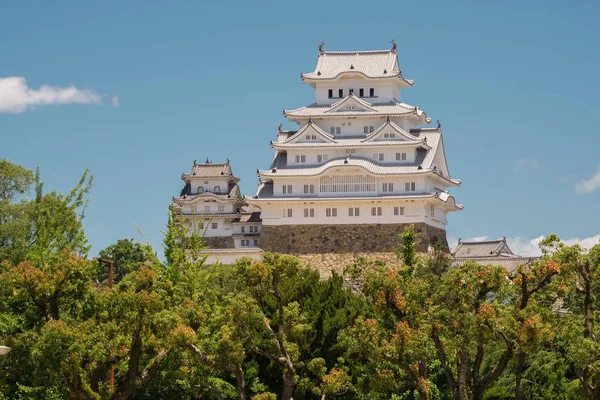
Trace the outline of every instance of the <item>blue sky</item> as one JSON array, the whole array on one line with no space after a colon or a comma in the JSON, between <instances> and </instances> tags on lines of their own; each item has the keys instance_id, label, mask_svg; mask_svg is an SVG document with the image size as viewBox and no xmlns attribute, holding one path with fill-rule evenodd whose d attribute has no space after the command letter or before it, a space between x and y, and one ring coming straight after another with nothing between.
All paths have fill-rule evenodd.
<instances>
[{"instance_id":1,"label":"blue sky","mask_svg":"<svg viewBox=\"0 0 600 400\"><path fill-rule=\"evenodd\" d=\"M530 253L537 237L555 232L565 239L599 241L600 164L598 51L600 6L598 2L531 1L475 2L452 1L402 2L305 1L301 2L178 2L37 2L3 2L0 25L0 156L33 169L39 164L48 187L67 191L87 167L96 177L85 225L94 253L120 238L140 238L134 225L158 248L170 198L181 190L180 174L190 169L193 159L220 161L229 158L246 195L254 194L257 182L256 169L267 167L273 154L268 141L275 138L279 122L292 129L280 112L314 102L312 89L300 81L300 73L313 71L320 41L324 41L328 50L388 49L392 38L398 43L400 64L405 76L416 81L414 87L403 92L402 101L422 107L433 120L441 119L450 173L464 183L452 192L466 209L450 215L448 233L451 239L508 236L519 251ZM58 90L75 86L76 93ZM37 92L43 84L53 87Z\"/></svg>"}]
</instances>

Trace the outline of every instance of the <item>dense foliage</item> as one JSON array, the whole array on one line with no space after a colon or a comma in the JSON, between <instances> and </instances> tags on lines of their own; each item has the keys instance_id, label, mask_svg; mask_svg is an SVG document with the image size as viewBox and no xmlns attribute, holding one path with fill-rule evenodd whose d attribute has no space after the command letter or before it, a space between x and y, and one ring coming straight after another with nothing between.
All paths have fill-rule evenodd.
<instances>
[{"instance_id":1,"label":"dense foliage","mask_svg":"<svg viewBox=\"0 0 600 400\"><path fill-rule=\"evenodd\" d=\"M471 263L451 268L448 254L423 255L415 253L417 234L409 227L399 239L398 260L392 266L360 258L350 266L341 266L326 279L293 257L267 253L261 262L244 259L231 266L204 266L201 231L184 239L186 230L172 209L164 236L164 261L147 245L124 239L101 251L98 256L115 260L115 287L107 287L108 265L88 258L89 247L81 224L92 180L86 172L70 193L44 192L40 174L2 160L0 169L0 343L13 349L0 366L0 399L279 399L574 399L600 399L600 338L597 324L600 313L600 244L589 250L565 245L553 234L540 243L544 255L532 265L510 272L498 266L484 266ZM114 371L114 390L109 383L110 370Z\"/></svg>"}]
</instances>

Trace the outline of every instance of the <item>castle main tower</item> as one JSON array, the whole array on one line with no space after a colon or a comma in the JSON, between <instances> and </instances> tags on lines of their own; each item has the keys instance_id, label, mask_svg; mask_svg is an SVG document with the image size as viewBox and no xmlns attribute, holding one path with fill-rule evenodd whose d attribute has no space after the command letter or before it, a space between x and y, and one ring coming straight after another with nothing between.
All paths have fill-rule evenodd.
<instances>
[{"instance_id":1,"label":"castle main tower","mask_svg":"<svg viewBox=\"0 0 600 400\"><path fill-rule=\"evenodd\" d=\"M264 250L292 254L391 251L398 245L398 236L408 224L414 224L421 234L422 248L433 242L447 245L445 231L447 213L463 209L447 189L460 186L461 181L450 176L445 155L440 124L435 128L427 128L431 121L423 110L401 101L401 91L413 87L413 81L405 78L399 67L395 42L392 49L379 51L325 51L321 44L315 70L302 76L303 81L315 89L316 100L313 104L293 110L284 110L284 117L300 126L296 131L279 130L276 140L270 143L276 154L269 168L258 172L260 182L256 195L246 202L261 208L262 228L260 247Z\"/></svg>"}]
</instances>

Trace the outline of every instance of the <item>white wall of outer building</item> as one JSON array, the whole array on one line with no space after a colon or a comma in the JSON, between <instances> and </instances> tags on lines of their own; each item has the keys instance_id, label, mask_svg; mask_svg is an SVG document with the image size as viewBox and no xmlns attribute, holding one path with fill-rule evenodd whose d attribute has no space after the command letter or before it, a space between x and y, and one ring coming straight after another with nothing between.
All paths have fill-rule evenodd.
<instances>
[{"instance_id":1,"label":"white wall of outer building","mask_svg":"<svg viewBox=\"0 0 600 400\"><path fill-rule=\"evenodd\" d=\"M255 251L250 252L246 251L242 251L238 252L230 250L226 252L211 251L209 250L205 252L207 255L205 262L206 265L213 265L218 262L221 264L230 265L234 263L239 259L244 257L259 261L263 259L263 252L258 249Z\"/></svg>"},{"instance_id":2,"label":"white wall of outer building","mask_svg":"<svg viewBox=\"0 0 600 400\"><path fill-rule=\"evenodd\" d=\"M374 157L375 154L383 154L383 161L376 160L379 163L400 164L398 163L406 164L414 162L416 155L416 147L399 146L395 147L391 145L384 147L369 147L358 145L358 146L346 149L329 149L325 147L300 149L291 149L287 150L287 165L293 167L297 166L301 167L309 165L319 165L324 164L333 159L351 157L362 157L375 160ZM396 153L406 153L406 160L396 160ZM324 161L318 162L318 155L328 155L328 161ZM301 162L302 156L306 156L304 158L305 162ZM346 152L353 149L354 153ZM300 156L298 162L295 156Z\"/></svg>"},{"instance_id":3,"label":"white wall of outer building","mask_svg":"<svg viewBox=\"0 0 600 400\"><path fill-rule=\"evenodd\" d=\"M327 202L323 201L267 202L261 202L263 226L295 225L338 224L384 224L417 223L424 222L432 226L444 229L447 222L445 206L438 201L424 200L382 200L375 199L367 200ZM337 208L337 217L327 217L327 208ZM394 215L394 207L404 207L404 215ZM350 207L360 209L358 217L349 215ZM381 207L382 215L372 215L372 207ZM435 217L431 219L430 212L431 203L435 205ZM287 209L292 209L292 217L283 217L284 209L287 216ZM305 208L309 210L308 217L303 216ZM314 217L310 217L310 209L314 209Z\"/></svg>"},{"instance_id":4,"label":"white wall of outer building","mask_svg":"<svg viewBox=\"0 0 600 400\"><path fill-rule=\"evenodd\" d=\"M259 236L251 236L237 237L238 236L234 237L234 244L235 248L244 249L256 248L259 247ZM242 243L243 239L244 240L248 241L243 244Z\"/></svg>"},{"instance_id":5,"label":"white wall of outer building","mask_svg":"<svg viewBox=\"0 0 600 400\"><path fill-rule=\"evenodd\" d=\"M320 188L320 177L292 178L274 178L273 181L274 196L283 198L288 197L299 197L312 195L304 193L304 185L308 185L313 184L315 191L314 195L322 197L332 196L339 197L360 196L395 195L422 193L433 193L435 187L441 187L429 178L422 175L407 175L403 176L375 176L376 191L370 192L337 192L331 193L325 192L321 193ZM385 192L383 190L383 183L393 183L393 190ZM405 183L411 183L415 182L415 190L405 191L406 186ZM348 172L335 173L336 169L333 168L328 171L330 175L348 175ZM288 192L288 185L292 185L292 194ZM286 193L283 193L283 186L286 185ZM366 175L363 171L356 174L359 175Z\"/></svg>"},{"instance_id":6,"label":"white wall of outer building","mask_svg":"<svg viewBox=\"0 0 600 400\"><path fill-rule=\"evenodd\" d=\"M233 229L231 219L217 218L212 219L207 215L205 220L200 217L194 218L193 223L191 218L186 219L186 225L188 229L188 235L192 235L195 230L199 230L199 232L204 234L205 237L226 237L232 235ZM216 228L211 225L214 223L218 224Z\"/></svg>"},{"instance_id":7,"label":"white wall of outer building","mask_svg":"<svg viewBox=\"0 0 600 400\"><path fill-rule=\"evenodd\" d=\"M338 97L338 89L344 89L344 97L348 95L350 89L354 89L354 94L358 97L360 88L364 89L365 96L369 96L369 88L375 88L375 98L364 97L365 100L371 103L382 103L391 101L394 99L399 100L399 85L393 83L393 80L368 80L357 77L353 78L343 78L335 81L319 82L316 87L316 102L319 104L332 104L340 100ZM333 89L333 95L335 98L330 99L328 96L329 89Z\"/></svg>"},{"instance_id":8,"label":"white wall of outer building","mask_svg":"<svg viewBox=\"0 0 600 400\"><path fill-rule=\"evenodd\" d=\"M249 234L250 232L250 226L255 227L255 228L259 234L262 230L260 222L245 222L247 223L239 222L235 222L237 223L233 223L233 233L236 234ZM242 227L244 231L243 233L242 231Z\"/></svg>"},{"instance_id":9,"label":"white wall of outer building","mask_svg":"<svg viewBox=\"0 0 600 400\"><path fill-rule=\"evenodd\" d=\"M224 178L225 179L211 179L195 178L190 181L191 189L191 194L196 194L199 186L203 187L205 192L214 192L215 187L219 185L220 193L228 193L228 180Z\"/></svg>"}]
</instances>

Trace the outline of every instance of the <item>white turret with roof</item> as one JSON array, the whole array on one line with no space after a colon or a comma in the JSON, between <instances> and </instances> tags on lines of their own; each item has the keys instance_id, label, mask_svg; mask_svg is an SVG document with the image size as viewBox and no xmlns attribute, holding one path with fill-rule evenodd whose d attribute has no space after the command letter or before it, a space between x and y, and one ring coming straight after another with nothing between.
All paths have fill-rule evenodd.
<instances>
[{"instance_id":1,"label":"white turret with roof","mask_svg":"<svg viewBox=\"0 0 600 400\"><path fill-rule=\"evenodd\" d=\"M325 51L321 42L315 71L301 76L303 81L315 89L316 101L311 105L282 112L285 118L299 125L297 132L279 128L276 140L270 143L276 154L268 170L257 170L260 181L256 195L246 201L262 209L263 231L260 244L263 249L291 253L374 250L389 250L397 244L397 235L409 223L415 224L424 235L426 244L435 236L445 242L446 213L463 209L449 193L447 189L459 186L462 181L451 178L446 161L440 124L435 128L421 128L432 121L420 108L400 101L401 90L413 87L413 81L404 78L399 67L396 45L394 41L391 50L334 52ZM393 239L379 240L372 229L372 225ZM336 241L328 239L333 237L344 238ZM314 250L308 249L311 242Z\"/></svg>"},{"instance_id":2,"label":"white turret with roof","mask_svg":"<svg viewBox=\"0 0 600 400\"><path fill-rule=\"evenodd\" d=\"M200 230L209 249L204 252L209 256L207 262L213 263L218 259L229 262L243 256L258 258L262 257L258 248L258 239L261 229L260 211L254 207L248 206L240 192L238 184L239 178L233 175L229 160L224 163L213 163L207 159L205 163L198 163L194 161L191 172L187 174L182 174L181 178L185 183L179 197L173 198L173 203L177 214L187 226L190 233L195 229Z\"/></svg>"}]
</instances>

